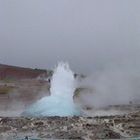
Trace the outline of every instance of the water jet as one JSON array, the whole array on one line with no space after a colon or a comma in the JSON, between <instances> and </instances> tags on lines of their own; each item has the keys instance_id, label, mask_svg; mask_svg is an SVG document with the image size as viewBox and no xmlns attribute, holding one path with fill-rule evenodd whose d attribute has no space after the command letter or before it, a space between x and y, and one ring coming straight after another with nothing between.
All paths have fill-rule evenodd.
<instances>
[{"instance_id":1,"label":"water jet","mask_svg":"<svg viewBox=\"0 0 140 140\"><path fill-rule=\"evenodd\" d=\"M74 74L67 63L62 63L61 61L55 69L51 80L51 84L50 91L51 95L47 97L44 97L29 107L26 111L21 114L24 116L34 116L38 117L45 116L79 116L80 114L80 112L77 106L74 104L73 99L73 95L76 87L75 85L75 81Z\"/></svg>"}]
</instances>

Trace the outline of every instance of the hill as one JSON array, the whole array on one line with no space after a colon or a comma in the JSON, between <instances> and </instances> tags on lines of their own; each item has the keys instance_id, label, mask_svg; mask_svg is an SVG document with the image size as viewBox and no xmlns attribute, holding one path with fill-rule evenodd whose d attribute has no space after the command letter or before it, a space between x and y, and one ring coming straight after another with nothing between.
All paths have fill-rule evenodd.
<instances>
[{"instance_id":1,"label":"hill","mask_svg":"<svg viewBox=\"0 0 140 140\"><path fill-rule=\"evenodd\" d=\"M50 71L39 69L25 68L21 67L13 66L8 65L0 64L0 80L5 80L5 79L9 80L13 80L28 79L33 79L38 77L41 76L47 77L49 72Z\"/></svg>"}]
</instances>

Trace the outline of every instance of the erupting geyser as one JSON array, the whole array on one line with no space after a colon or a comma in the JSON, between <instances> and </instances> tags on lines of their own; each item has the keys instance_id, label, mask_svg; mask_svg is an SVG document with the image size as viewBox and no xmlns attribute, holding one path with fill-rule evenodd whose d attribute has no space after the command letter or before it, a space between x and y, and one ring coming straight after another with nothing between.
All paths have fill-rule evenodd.
<instances>
[{"instance_id":1,"label":"erupting geyser","mask_svg":"<svg viewBox=\"0 0 140 140\"><path fill-rule=\"evenodd\" d=\"M51 80L51 89L50 87L51 96L42 98L42 99L38 101L26 110L23 114L23 115L28 116L66 116L76 116L80 115L80 111L77 108L73 101L73 96L75 89L75 80L73 72L70 69L68 64L66 63L59 63L55 70Z\"/></svg>"}]
</instances>

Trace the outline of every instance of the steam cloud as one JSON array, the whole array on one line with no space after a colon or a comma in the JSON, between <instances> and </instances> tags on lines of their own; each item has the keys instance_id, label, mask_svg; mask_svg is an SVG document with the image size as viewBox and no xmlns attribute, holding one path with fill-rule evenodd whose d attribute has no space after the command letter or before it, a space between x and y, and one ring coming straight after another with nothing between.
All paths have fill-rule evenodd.
<instances>
[{"instance_id":1,"label":"steam cloud","mask_svg":"<svg viewBox=\"0 0 140 140\"><path fill-rule=\"evenodd\" d=\"M88 97L87 94L87 93L82 94L83 97L85 102L89 105L95 108L102 108L106 107L110 105L125 105L130 103L130 102L134 103L138 103L140 100L140 66L138 60L136 64L136 61L123 61L123 59L121 63L113 63L98 71L93 73L92 75L86 77L83 81L78 83L78 87L83 87L91 89L91 94L88 94Z\"/></svg>"}]
</instances>

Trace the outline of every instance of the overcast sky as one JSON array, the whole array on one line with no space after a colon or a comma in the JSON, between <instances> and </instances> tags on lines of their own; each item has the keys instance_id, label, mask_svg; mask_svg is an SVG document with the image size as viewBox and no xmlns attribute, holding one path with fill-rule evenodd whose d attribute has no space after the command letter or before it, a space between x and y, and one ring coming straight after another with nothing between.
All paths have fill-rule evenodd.
<instances>
[{"instance_id":1,"label":"overcast sky","mask_svg":"<svg viewBox=\"0 0 140 140\"><path fill-rule=\"evenodd\" d=\"M140 53L140 0L0 0L0 63L4 63L14 65L37 68L52 68L59 60L68 61L74 71L82 73L90 73L93 71L110 63L120 62L124 59L133 59L134 61L139 58Z\"/></svg>"}]
</instances>

